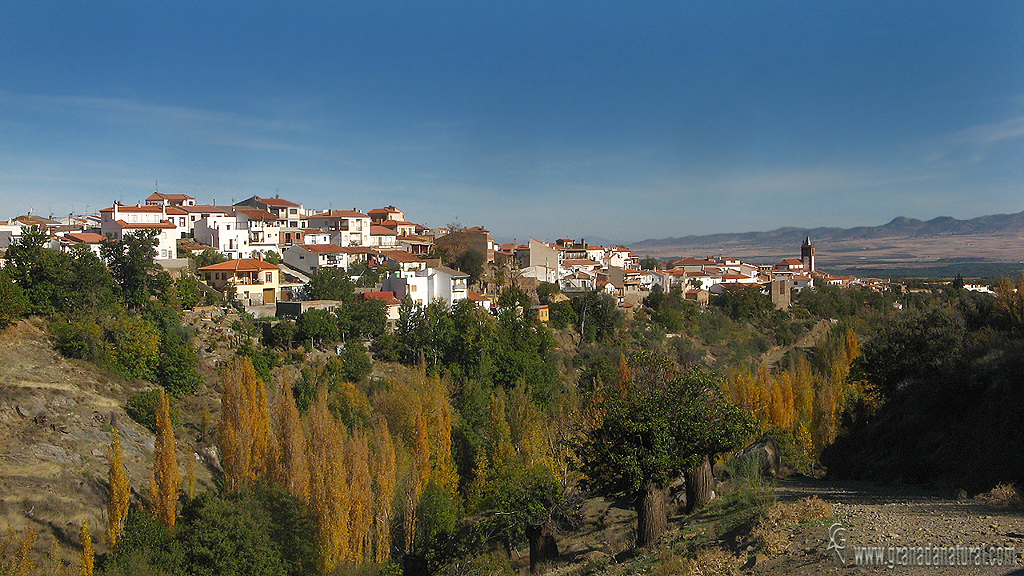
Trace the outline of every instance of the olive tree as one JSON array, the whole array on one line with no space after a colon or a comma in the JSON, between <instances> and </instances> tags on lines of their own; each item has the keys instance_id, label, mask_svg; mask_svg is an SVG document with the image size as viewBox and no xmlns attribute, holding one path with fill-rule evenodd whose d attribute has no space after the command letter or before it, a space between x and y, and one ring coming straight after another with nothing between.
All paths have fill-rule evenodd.
<instances>
[{"instance_id":1,"label":"olive tree","mask_svg":"<svg viewBox=\"0 0 1024 576\"><path fill-rule=\"evenodd\" d=\"M677 375L672 371L663 372L663 378L633 378L623 373L624 383L606 390L603 421L587 434L580 446L581 467L587 487L609 496L627 496L632 498L637 515L637 546L645 546L654 542L667 528L666 494L668 484L685 471L687 480L688 508L695 509L708 501L710 492L710 460L714 455L734 449L753 431L750 416L726 400L716 379L703 370L694 368Z\"/></svg>"}]
</instances>

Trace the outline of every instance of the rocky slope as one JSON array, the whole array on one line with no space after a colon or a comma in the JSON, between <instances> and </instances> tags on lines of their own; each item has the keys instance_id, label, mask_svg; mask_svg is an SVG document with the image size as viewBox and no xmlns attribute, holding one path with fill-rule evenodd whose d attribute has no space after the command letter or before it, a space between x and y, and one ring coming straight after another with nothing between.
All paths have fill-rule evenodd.
<instances>
[{"instance_id":1,"label":"rocky slope","mask_svg":"<svg viewBox=\"0 0 1024 576\"><path fill-rule=\"evenodd\" d=\"M103 532L106 526L105 511L109 491L107 450L115 430L121 434L123 457L135 494L145 493L148 487L154 438L150 432L129 418L124 408L126 401L133 393L153 386L145 381L129 381L86 363L64 358L54 351L39 320L21 321L0 333L0 529L9 528L19 531L34 528L40 533L36 551L49 550L54 540L60 542L62 555L70 561L80 545L80 526L83 519L89 519L97 552L104 553ZM195 456L188 438L179 438L179 463ZM199 472L201 480L208 482L210 474Z\"/></svg>"}]
</instances>

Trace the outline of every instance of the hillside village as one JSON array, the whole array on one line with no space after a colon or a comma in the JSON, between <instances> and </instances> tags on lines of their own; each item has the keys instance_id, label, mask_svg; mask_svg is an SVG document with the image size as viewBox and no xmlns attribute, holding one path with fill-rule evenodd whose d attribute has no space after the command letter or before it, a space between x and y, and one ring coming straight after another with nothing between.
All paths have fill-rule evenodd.
<instances>
[{"instance_id":1,"label":"hillside village","mask_svg":"<svg viewBox=\"0 0 1024 576\"><path fill-rule=\"evenodd\" d=\"M787 258L775 263L751 263L725 256L691 257L665 261L641 257L622 246L600 246L564 237L551 242L530 239L528 243L497 243L484 227L429 227L410 221L402 210L391 205L363 212L358 209L317 209L280 197L253 196L229 206L200 204L190 195L155 192L134 206L118 202L93 214L56 219L27 214L0 223L0 251L30 227L37 226L49 232L49 248L67 251L82 245L100 256L100 246L108 239L118 240L146 229L156 233L156 262L174 275L194 272L206 290L222 294L229 286L238 302L257 317L278 315L276 303L305 299L303 289L311 274L323 267L338 267L354 273L375 270L373 286L362 285L363 298L379 298L387 304L390 324L397 320L400 301L407 296L418 306L440 299L449 306L468 298L489 311L500 288L510 283L553 283L568 297L596 290L614 296L621 310L628 314L658 285L666 292L678 287L684 298L706 306L712 294L758 284L780 310L790 307L792 294L815 284L885 288L887 281L832 275L817 268L814 247L809 236L800 247L800 257ZM478 253L483 274L467 275L467 265L452 263L456 257L469 251ZM195 267L190 258L212 249L226 261ZM533 312L545 316L543 305Z\"/></svg>"},{"instance_id":2,"label":"hillside village","mask_svg":"<svg viewBox=\"0 0 1024 576\"><path fill-rule=\"evenodd\" d=\"M930 479L961 492L1018 494L1002 483L1019 477L1018 459L1000 456L978 478L969 458L971 434L943 438L952 460L908 464L922 430L905 431L900 386L914 386L914 395L948 394L930 383L1015 373L1019 330L1024 284L1002 280L995 292L958 281L928 286L834 275L820 269L810 236L778 263L756 263L722 255L661 260L579 239L498 243L483 226L423 227L397 207L316 210L282 198L252 197L231 206L199 205L191 196L155 193L136 205L116 203L94 214L57 220L29 214L0 223L0 286L12 306L1 307L0 410L10 446L0 476L9 495L1 518L22 532L27 551L43 521L53 574L97 560L100 574L172 573L210 560L149 556L167 545L195 551L209 515L263 513L249 499L260 481L315 520L290 549L270 533L253 537L280 546L264 558L300 558L275 574L445 575L537 573L607 576L638 573L708 574L693 567L718 557L722 573L771 573L808 560L817 568L832 560L813 523L771 520L787 508L785 490L793 490L813 521L865 512L837 507L821 487L836 479ZM993 401L1022 406L1016 385L980 401L936 402L916 422L970 422L979 437L1020 438L1018 420L985 419ZM220 564L253 546L239 536L258 530L245 519L228 538L215 529ZM877 431L906 440L885 465L857 438ZM128 490L119 521L109 522L115 474L123 436ZM657 460L703 433L713 445L666 463ZM187 487L157 479L160 465L175 470L185 453ZM93 551L88 524L124 533ZM244 560L239 567L203 573L258 574ZM970 372L988 349L996 350L979 377ZM348 525L357 526L332 549L323 544ZM634 420L672 434L634 433ZM150 521L162 540L142 541ZM621 485L622 469L644 481ZM797 479L778 490L774 482L791 473ZM685 564L688 571L646 570ZM672 450L649 447L661 437ZM885 416L857 415L866 406ZM144 270L132 277L126 260Z\"/></svg>"}]
</instances>

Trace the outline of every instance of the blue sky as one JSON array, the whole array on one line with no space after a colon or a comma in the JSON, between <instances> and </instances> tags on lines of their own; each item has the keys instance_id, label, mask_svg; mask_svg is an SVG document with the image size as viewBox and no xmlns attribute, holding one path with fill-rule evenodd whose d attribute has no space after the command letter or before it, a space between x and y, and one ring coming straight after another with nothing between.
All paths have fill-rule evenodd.
<instances>
[{"instance_id":1,"label":"blue sky","mask_svg":"<svg viewBox=\"0 0 1024 576\"><path fill-rule=\"evenodd\" d=\"M144 199L155 187L221 203L275 192L309 206L368 209L394 203L424 225L484 225L501 239L597 237L618 241L794 226L881 224L900 215L925 219L945 215L963 218L1024 209L1024 4L1018 2L388 2L33 2L0 3L0 218L27 212L63 214Z\"/></svg>"}]
</instances>

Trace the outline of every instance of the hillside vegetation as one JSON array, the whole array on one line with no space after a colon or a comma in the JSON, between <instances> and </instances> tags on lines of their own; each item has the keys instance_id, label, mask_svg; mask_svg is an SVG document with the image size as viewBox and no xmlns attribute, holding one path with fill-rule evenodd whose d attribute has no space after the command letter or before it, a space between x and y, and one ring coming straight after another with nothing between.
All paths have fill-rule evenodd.
<instances>
[{"instance_id":1,"label":"hillside vegetation","mask_svg":"<svg viewBox=\"0 0 1024 576\"><path fill-rule=\"evenodd\" d=\"M732 292L703 310L674 292L654 291L628 319L610 296L594 293L556 302L557 289L504 287L494 316L465 300L451 309L437 302L420 309L405 301L395 332L384 331L381 307L362 303L344 274L313 275L313 291L343 302L335 313L313 309L295 319L256 320L225 306L199 307L201 298L188 274L174 281L146 262L145 238L120 245L109 270L88 252L49 253L30 235L7 252L11 263L0 275L3 331L0 393L7 444L3 516L13 530L1 566L52 574L84 563L94 545L96 574L501 574L531 567L559 574L617 574L644 569L687 571L712 564L725 573L779 551L790 523L825 518L832 513L810 502L809 517L775 506L758 461L729 456L758 439L778 447L785 472L932 483L979 491L1020 479L1017 439L993 451L980 448L983 437L1019 438L1019 380L1011 370L1018 358L1024 306L1013 284L1001 285L998 299L953 288L909 294L823 288L801 292L792 311L776 311L757 290ZM522 312L537 302L550 304L550 326ZM116 488L127 482L132 492L127 506L117 506ZM109 466L119 455L129 474L118 481ZM53 563L44 556L50 542L58 542Z\"/></svg>"}]
</instances>

